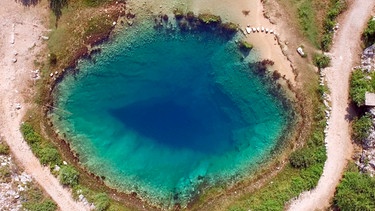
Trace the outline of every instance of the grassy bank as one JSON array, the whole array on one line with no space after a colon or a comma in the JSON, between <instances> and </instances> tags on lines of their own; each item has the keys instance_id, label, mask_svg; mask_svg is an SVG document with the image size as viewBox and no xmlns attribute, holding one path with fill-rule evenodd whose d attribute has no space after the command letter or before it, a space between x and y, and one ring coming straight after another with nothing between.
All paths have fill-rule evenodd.
<instances>
[{"instance_id":1,"label":"grassy bank","mask_svg":"<svg viewBox=\"0 0 375 211\"><path fill-rule=\"evenodd\" d=\"M314 46L323 50L328 51L332 42L333 35L334 31L333 29L336 24L336 19L346 8L346 0L318 0L314 1L306 0L302 0L298 1L294 0L279 0L278 2L283 6L285 10L292 19L292 22L299 27L302 33Z\"/></svg>"}]
</instances>

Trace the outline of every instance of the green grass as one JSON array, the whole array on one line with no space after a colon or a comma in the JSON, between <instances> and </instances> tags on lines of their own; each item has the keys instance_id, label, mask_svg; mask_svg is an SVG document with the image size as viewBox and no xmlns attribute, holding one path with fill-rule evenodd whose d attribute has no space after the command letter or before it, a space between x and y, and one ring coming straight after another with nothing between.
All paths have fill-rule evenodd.
<instances>
[{"instance_id":1,"label":"green grass","mask_svg":"<svg viewBox=\"0 0 375 211\"><path fill-rule=\"evenodd\" d=\"M318 46L319 27L316 23L315 18L316 14L311 1L303 1L298 8L298 17L300 25L302 29L303 34L307 37L314 46Z\"/></svg>"}]
</instances>

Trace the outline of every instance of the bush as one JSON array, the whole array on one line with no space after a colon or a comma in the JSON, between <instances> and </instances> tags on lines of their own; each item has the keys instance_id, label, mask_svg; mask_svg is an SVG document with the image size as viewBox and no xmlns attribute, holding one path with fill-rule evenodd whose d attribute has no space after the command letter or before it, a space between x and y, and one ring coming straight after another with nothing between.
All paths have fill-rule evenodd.
<instances>
[{"instance_id":1,"label":"bush","mask_svg":"<svg viewBox=\"0 0 375 211\"><path fill-rule=\"evenodd\" d=\"M9 146L5 143L3 142L1 143L0 144L0 155L8 155L10 152Z\"/></svg>"},{"instance_id":2,"label":"bush","mask_svg":"<svg viewBox=\"0 0 375 211\"><path fill-rule=\"evenodd\" d=\"M10 182L11 180L11 172L8 166L1 166L0 169L0 181L1 183L6 182Z\"/></svg>"},{"instance_id":3,"label":"bush","mask_svg":"<svg viewBox=\"0 0 375 211\"><path fill-rule=\"evenodd\" d=\"M358 119L356 118L353 123L353 136L355 140L360 142L369 136L370 130L372 126L372 121L370 116L366 114L367 115L365 115Z\"/></svg>"},{"instance_id":4,"label":"bush","mask_svg":"<svg viewBox=\"0 0 375 211\"><path fill-rule=\"evenodd\" d=\"M38 156L40 160L40 161L43 165L47 165L53 166L59 163L60 159L59 151L54 148L50 147L45 147L38 151Z\"/></svg>"},{"instance_id":5,"label":"bush","mask_svg":"<svg viewBox=\"0 0 375 211\"><path fill-rule=\"evenodd\" d=\"M21 131L23 134L24 138L28 143L32 145L41 142L41 136L37 133L35 131L31 125L32 124L27 123L23 123L21 127Z\"/></svg>"},{"instance_id":6,"label":"bush","mask_svg":"<svg viewBox=\"0 0 375 211\"><path fill-rule=\"evenodd\" d=\"M313 61L315 65L319 68L325 68L329 66L330 64L331 59L330 57L323 54L315 54L313 58Z\"/></svg>"},{"instance_id":7,"label":"bush","mask_svg":"<svg viewBox=\"0 0 375 211\"><path fill-rule=\"evenodd\" d=\"M61 184L70 186L72 187L78 184L79 178L79 173L71 166L65 165L60 169L59 178Z\"/></svg>"},{"instance_id":8,"label":"bush","mask_svg":"<svg viewBox=\"0 0 375 211\"><path fill-rule=\"evenodd\" d=\"M100 193L94 196L94 200L95 210L98 211L102 211L107 210L110 204L110 201L108 196L106 196L108 195L104 193Z\"/></svg>"},{"instance_id":9,"label":"bush","mask_svg":"<svg viewBox=\"0 0 375 211\"><path fill-rule=\"evenodd\" d=\"M350 82L350 91L349 89L351 99L355 102L357 106L361 106L364 105L365 101L365 93L368 92L370 92L374 89L371 87L371 83L370 83L366 80L366 76L364 72L362 70L358 69L352 73L352 74Z\"/></svg>"},{"instance_id":10,"label":"bush","mask_svg":"<svg viewBox=\"0 0 375 211\"><path fill-rule=\"evenodd\" d=\"M238 45L240 50L242 51L249 52L253 47L253 45L244 40L241 40Z\"/></svg>"},{"instance_id":11,"label":"bush","mask_svg":"<svg viewBox=\"0 0 375 211\"><path fill-rule=\"evenodd\" d=\"M338 15L339 15L347 8L347 4L346 0L331 0L331 5L323 24L324 33L321 42L321 49L324 51L329 51L330 48L332 43L333 34L334 30L333 29L336 24L335 18L336 19Z\"/></svg>"},{"instance_id":12,"label":"bush","mask_svg":"<svg viewBox=\"0 0 375 211\"><path fill-rule=\"evenodd\" d=\"M375 40L375 21L372 17L368 22L367 27L364 32L363 35L364 41L366 46L370 46L370 45L374 44Z\"/></svg>"},{"instance_id":13,"label":"bush","mask_svg":"<svg viewBox=\"0 0 375 211\"><path fill-rule=\"evenodd\" d=\"M364 211L371 211L375 210L375 179L367 175L355 172L347 172L339 185L338 185L334 199L336 205L343 211L359 210Z\"/></svg>"},{"instance_id":14,"label":"bush","mask_svg":"<svg viewBox=\"0 0 375 211\"><path fill-rule=\"evenodd\" d=\"M306 168L312 165L316 162L315 157L312 150L308 148L304 148L302 149L296 150L296 151L292 153L289 159L291 165L295 168Z\"/></svg>"}]
</instances>

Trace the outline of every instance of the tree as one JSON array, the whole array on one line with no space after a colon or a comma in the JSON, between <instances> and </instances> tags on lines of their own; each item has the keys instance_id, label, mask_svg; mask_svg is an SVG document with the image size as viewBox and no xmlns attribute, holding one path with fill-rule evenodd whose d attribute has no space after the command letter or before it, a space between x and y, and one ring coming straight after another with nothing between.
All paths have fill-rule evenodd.
<instances>
[{"instance_id":1,"label":"tree","mask_svg":"<svg viewBox=\"0 0 375 211\"><path fill-rule=\"evenodd\" d=\"M60 183L64 185L73 186L78 185L79 177L79 173L71 166L66 165L61 168L59 176L60 182Z\"/></svg>"}]
</instances>

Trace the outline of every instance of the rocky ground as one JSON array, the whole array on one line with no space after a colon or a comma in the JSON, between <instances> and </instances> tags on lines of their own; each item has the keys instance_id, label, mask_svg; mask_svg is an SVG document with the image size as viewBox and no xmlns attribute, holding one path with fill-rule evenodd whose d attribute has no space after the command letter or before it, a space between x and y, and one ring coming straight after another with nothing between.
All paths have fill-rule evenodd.
<instances>
[{"instance_id":1,"label":"rocky ground","mask_svg":"<svg viewBox=\"0 0 375 211\"><path fill-rule=\"evenodd\" d=\"M21 210L23 201L24 203L27 199L25 197L29 188L32 184L32 180L31 176L20 170L16 165L13 160L11 155L0 155L0 210Z\"/></svg>"},{"instance_id":2,"label":"rocky ground","mask_svg":"<svg viewBox=\"0 0 375 211\"><path fill-rule=\"evenodd\" d=\"M369 112L372 118L373 126L370 131L370 135L363 141L362 148L362 152L356 155L356 163L360 169L362 173L368 173L372 178L375 174L375 127L374 129L375 123L375 108L369 108Z\"/></svg>"}]
</instances>

